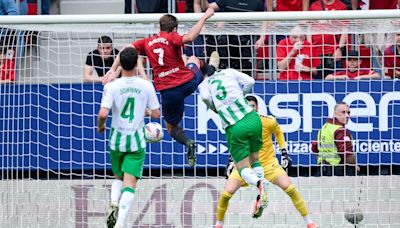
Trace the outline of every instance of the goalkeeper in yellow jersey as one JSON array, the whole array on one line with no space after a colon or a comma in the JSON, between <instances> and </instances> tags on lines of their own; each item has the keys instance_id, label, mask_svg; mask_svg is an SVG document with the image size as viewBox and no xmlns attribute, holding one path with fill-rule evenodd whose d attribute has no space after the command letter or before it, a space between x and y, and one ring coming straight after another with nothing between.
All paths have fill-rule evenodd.
<instances>
[{"instance_id":1,"label":"goalkeeper in yellow jersey","mask_svg":"<svg viewBox=\"0 0 400 228\"><path fill-rule=\"evenodd\" d=\"M308 209L302 197L296 188L291 182L288 176L283 168L289 168L291 165L291 160L287 153L284 136L282 131L276 120L273 116L260 116L262 123L262 133L263 145L259 153L259 159L264 169L264 177L270 182L280 187L290 198L295 207L304 219L308 228L314 228L319 227L308 217ZM218 202L217 209L217 220L215 228L222 228L223 226L224 217L228 207L229 201L235 192L241 187L247 186L246 182L241 178L238 172L234 167L233 162L230 162L227 167L226 174L228 180ZM279 163L275 155L272 138L272 134L274 134L280 148L282 154L281 165ZM257 112L258 110L258 103L256 97L248 95L246 98L251 106L252 105ZM262 208L253 215L253 218L259 218L262 214L263 210Z\"/></svg>"}]
</instances>

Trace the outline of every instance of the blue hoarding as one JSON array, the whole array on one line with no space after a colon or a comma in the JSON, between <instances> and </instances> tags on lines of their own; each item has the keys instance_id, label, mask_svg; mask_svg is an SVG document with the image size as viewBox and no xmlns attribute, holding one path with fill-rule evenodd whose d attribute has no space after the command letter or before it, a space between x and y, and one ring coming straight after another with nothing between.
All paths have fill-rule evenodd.
<instances>
[{"instance_id":1,"label":"blue hoarding","mask_svg":"<svg viewBox=\"0 0 400 228\"><path fill-rule=\"evenodd\" d=\"M1 169L84 170L106 169L110 168L107 146L108 129L106 135L96 133L96 120L103 86L99 84L66 84L56 85L34 84L0 85L0 137L1 147L0 165ZM315 157L309 150L310 142L316 139L317 133L328 117L332 115L335 102L343 100L350 104L352 118L347 127L352 131L354 139L354 148L357 152L358 161L362 164L400 164L400 83L395 81L287 82L257 82L252 93L265 101L260 108L260 112L275 115L285 134L288 148L295 165L308 166L316 163ZM198 167L224 166L228 157L227 144L217 116L207 109L196 93L186 99L185 117L182 125L190 136L198 141ZM167 132L162 143L149 144L145 167L158 168L178 168L186 165L184 147L172 141Z\"/></svg>"}]
</instances>

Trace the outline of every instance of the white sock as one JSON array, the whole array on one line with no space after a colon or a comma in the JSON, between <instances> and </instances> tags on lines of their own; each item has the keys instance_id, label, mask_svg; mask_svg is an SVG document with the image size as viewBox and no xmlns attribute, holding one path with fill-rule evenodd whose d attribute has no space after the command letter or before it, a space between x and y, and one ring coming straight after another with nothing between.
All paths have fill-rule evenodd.
<instances>
[{"instance_id":1,"label":"white sock","mask_svg":"<svg viewBox=\"0 0 400 228\"><path fill-rule=\"evenodd\" d=\"M116 225L117 225L120 227L125 227L126 225L128 214L133 202L135 194L133 192L125 191L122 194L119 204L118 215L118 217Z\"/></svg>"},{"instance_id":2,"label":"white sock","mask_svg":"<svg viewBox=\"0 0 400 228\"><path fill-rule=\"evenodd\" d=\"M264 170L262 166L260 166L252 168L256 175L262 180L264 179Z\"/></svg>"},{"instance_id":3,"label":"white sock","mask_svg":"<svg viewBox=\"0 0 400 228\"><path fill-rule=\"evenodd\" d=\"M121 192L123 185L123 181L117 179L113 181L111 188L111 205L118 206L121 195L122 192Z\"/></svg>"},{"instance_id":4,"label":"white sock","mask_svg":"<svg viewBox=\"0 0 400 228\"><path fill-rule=\"evenodd\" d=\"M257 177L257 176L253 170L254 169L248 168L243 168L240 173L241 177L246 181L246 183L257 186L257 182L261 179Z\"/></svg>"},{"instance_id":5,"label":"white sock","mask_svg":"<svg viewBox=\"0 0 400 228\"><path fill-rule=\"evenodd\" d=\"M313 222L309 217L308 215L307 215L303 217L304 221L308 224L313 223Z\"/></svg>"}]
</instances>

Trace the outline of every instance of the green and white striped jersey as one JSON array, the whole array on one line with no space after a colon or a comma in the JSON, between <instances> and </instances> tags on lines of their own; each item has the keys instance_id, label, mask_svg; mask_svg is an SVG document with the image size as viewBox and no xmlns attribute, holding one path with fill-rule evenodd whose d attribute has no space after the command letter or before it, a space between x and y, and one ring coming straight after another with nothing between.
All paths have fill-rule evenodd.
<instances>
[{"instance_id":1,"label":"green and white striped jersey","mask_svg":"<svg viewBox=\"0 0 400 228\"><path fill-rule=\"evenodd\" d=\"M199 86L200 95L204 102L211 108L216 110L221 118L223 127L226 128L234 124L243 118L243 117L254 110L248 103L244 95L251 89L255 82L253 78L245 74L233 69L226 69L215 73L203 81Z\"/></svg>"},{"instance_id":2,"label":"green and white striped jersey","mask_svg":"<svg viewBox=\"0 0 400 228\"><path fill-rule=\"evenodd\" d=\"M112 118L110 138L110 149L122 152L133 152L146 147L146 144L144 134L144 124L145 110L148 106L151 110L158 109L160 106L154 87L151 82L137 77L122 77L114 81L105 85L101 102L101 106L110 109L112 108Z\"/></svg>"}]
</instances>

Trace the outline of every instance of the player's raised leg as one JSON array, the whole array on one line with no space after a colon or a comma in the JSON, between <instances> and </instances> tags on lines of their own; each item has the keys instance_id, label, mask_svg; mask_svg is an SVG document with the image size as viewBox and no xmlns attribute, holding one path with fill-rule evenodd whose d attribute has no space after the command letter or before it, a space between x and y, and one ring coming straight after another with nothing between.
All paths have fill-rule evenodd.
<instances>
[{"instance_id":1,"label":"player's raised leg","mask_svg":"<svg viewBox=\"0 0 400 228\"><path fill-rule=\"evenodd\" d=\"M267 199L266 184L264 178L264 170L258 159L258 152L262 146L262 126L260 118L256 112L252 112L248 114L234 125L226 129L226 136L229 146L230 152L241 177L245 180L246 183L256 186L258 188L259 194L257 197L256 204L252 214L254 214L258 212L260 208L265 208L267 205Z\"/></svg>"},{"instance_id":2,"label":"player's raised leg","mask_svg":"<svg viewBox=\"0 0 400 228\"><path fill-rule=\"evenodd\" d=\"M203 74L200 68L201 62L196 56L192 56L188 58L186 67L192 71L194 76L192 80L186 83L174 88L161 91L161 95L163 107L163 114L169 134L179 143L185 145L187 149L187 158L189 166L194 166L196 163L196 145L195 141L189 138L185 133L183 129L179 126L181 121L183 117L184 109L184 99L195 91L200 83L203 81ZM208 74L213 74L219 64L219 56L217 52L213 52L210 58L210 64L214 65L202 66L209 68L204 71Z\"/></svg>"},{"instance_id":3,"label":"player's raised leg","mask_svg":"<svg viewBox=\"0 0 400 228\"><path fill-rule=\"evenodd\" d=\"M259 195L257 196L256 203L254 206L253 212L253 216L254 218L258 218L262 214L264 207L265 209L268 205L268 194L267 192L268 182L264 177L264 169L259 160L258 156L258 152L253 152L252 154L251 152L249 157L251 166L256 175L260 178L260 180L257 186L259 190Z\"/></svg>"}]
</instances>

